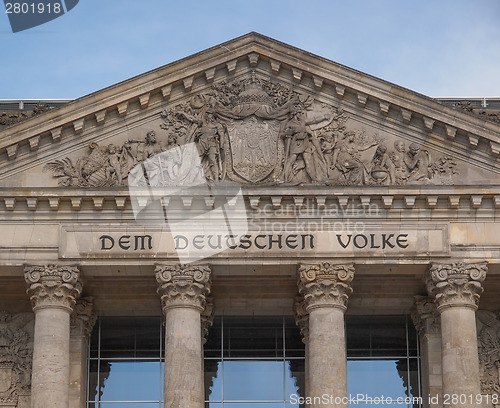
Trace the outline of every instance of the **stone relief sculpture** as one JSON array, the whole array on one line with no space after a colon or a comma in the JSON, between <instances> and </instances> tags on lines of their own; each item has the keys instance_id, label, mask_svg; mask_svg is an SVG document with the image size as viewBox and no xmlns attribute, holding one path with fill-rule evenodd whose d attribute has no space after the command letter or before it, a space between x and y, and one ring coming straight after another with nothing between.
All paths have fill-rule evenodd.
<instances>
[{"instance_id":1,"label":"stone relief sculpture","mask_svg":"<svg viewBox=\"0 0 500 408\"><path fill-rule=\"evenodd\" d=\"M18 406L19 399L23 397L27 398L31 392L31 368L33 348L34 315L31 313L21 313L13 315L3 310L0 314L0 406L8 405L14 407Z\"/></svg>"},{"instance_id":2,"label":"stone relief sculpture","mask_svg":"<svg viewBox=\"0 0 500 408\"><path fill-rule=\"evenodd\" d=\"M478 347L481 381L481 393L490 395L500 394L500 321L495 313L484 310L478 310L476 313L476 319L478 322Z\"/></svg>"},{"instance_id":3,"label":"stone relief sculpture","mask_svg":"<svg viewBox=\"0 0 500 408\"><path fill-rule=\"evenodd\" d=\"M188 151L174 148L194 142L208 182L229 180L243 184L291 184L346 185L451 184L456 164L450 157L433 158L427 150L412 142L408 147L403 140L396 140L347 127L348 118L343 110L317 101L311 96L298 93L281 84L257 78L254 72L250 78L238 81L214 84L211 91L193 97L186 102L160 112L164 133L157 135L150 130L142 140L129 140L119 145L100 146L95 143L90 144L88 155L73 162L69 157L46 163L45 168L58 178L60 186L94 187L124 185L132 168L140 163L148 162L148 180L151 185L172 185L177 179L182 186L197 182L190 157L183 157ZM159 153L170 150L172 154L162 156L156 160L149 160Z\"/></svg>"}]
</instances>

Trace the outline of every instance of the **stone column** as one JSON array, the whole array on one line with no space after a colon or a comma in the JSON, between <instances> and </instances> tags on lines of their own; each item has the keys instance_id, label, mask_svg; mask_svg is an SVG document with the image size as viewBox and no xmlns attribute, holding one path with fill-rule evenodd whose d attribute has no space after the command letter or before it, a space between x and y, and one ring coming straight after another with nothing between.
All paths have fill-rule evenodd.
<instances>
[{"instance_id":1,"label":"stone column","mask_svg":"<svg viewBox=\"0 0 500 408\"><path fill-rule=\"evenodd\" d=\"M354 276L354 265L338 265L324 262L316 264L303 264L299 266L299 293L304 297L305 309L309 316L309 391L315 408L348 407L343 398L347 400L347 372L344 321L344 313L347 307L348 297L352 291L350 284ZM330 400L325 402L322 398L323 394L329 396Z\"/></svg>"},{"instance_id":2,"label":"stone column","mask_svg":"<svg viewBox=\"0 0 500 408\"><path fill-rule=\"evenodd\" d=\"M178 408L204 408L204 392L202 358L201 314L205 308L206 296L210 293L211 277L211 268L207 265L157 265L155 272L159 286L158 291L161 296L163 310L166 322L165 349L165 407Z\"/></svg>"},{"instance_id":3,"label":"stone column","mask_svg":"<svg viewBox=\"0 0 500 408\"><path fill-rule=\"evenodd\" d=\"M304 376L305 390L299 390L303 392L302 398L310 395L309 388L310 387L309 372L309 315L306 310L305 305L304 298L301 296L296 296L293 307L296 325L299 327L302 338L305 348L305 359ZM308 407L307 403L305 407Z\"/></svg>"},{"instance_id":4,"label":"stone column","mask_svg":"<svg viewBox=\"0 0 500 408\"><path fill-rule=\"evenodd\" d=\"M26 281L29 285L27 292L30 296L35 316L35 322L32 373L32 385L31 408L68 408L69 401L70 345L70 315L83 286L79 280L79 269L74 266L68 266L46 265L47 266L26 266L24 272Z\"/></svg>"},{"instance_id":5,"label":"stone column","mask_svg":"<svg viewBox=\"0 0 500 408\"><path fill-rule=\"evenodd\" d=\"M93 311L93 299L90 297L78 299L70 319L71 328L70 333L70 371L69 394L69 408L86 408L87 390L88 352L88 340L96 321L97 317Z\"/></svg>"},{"instance_id":6,"label":"stone column","mask_svg":"<svg viewBox=\"0 0 500 408\"><path fill-rule=\"evenodd\" d=\"M420 338L421 370L423 405L424 408L438 408L442 407L443 396L442 395L442 375L441 362L442 358L441 351L441 331L439 313L436 307L434 298L428 297L418 296L415 298L416 304L415 309L411 316Z\"/></svg>"},{"instance_id":7,"label":"stone column","mask_svg":"<svg viewBox=\"0 0 500 408\"><path fill-rule=\"evenodd\" d=\"M447 406L459 406L463 408L475 408L479 406L474 397L481 393L475 313L481 293L483 292L482 283L486 277L487 269L486 263L472 264L459 262L451 264L431 264L426 282L430 294L435 296L437 309L440 314L442 345L442 363L443 395L450 395L454 394L467 396L467 401L459 404L452 404ZM471 401L468 396L473 396Z\"/></svg>"}]
</instances>

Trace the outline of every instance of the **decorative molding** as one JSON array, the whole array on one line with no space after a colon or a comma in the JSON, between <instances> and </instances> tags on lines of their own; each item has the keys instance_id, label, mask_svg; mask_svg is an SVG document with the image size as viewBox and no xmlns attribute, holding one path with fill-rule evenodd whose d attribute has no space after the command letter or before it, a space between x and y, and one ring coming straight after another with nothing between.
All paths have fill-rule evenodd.
<instances>
[{"instance_id":1,"label":"decorative molding","mask_svg":"<svg viewBox=\"0 0 500 408\"><path fill-rule=\"evenodd\" d=\"M379 100L379 107L381 112L384 116L388 115L389 110L390 106L390 103L385 101Z\"/></svg>"},{"instance_id":2,"label":"decorative molding","mask_svg":"<svg viewBox=\"0 0 500 408\"><path fill-rule=\"evenodd\" d=\"M79 278L79 269L75 266L62 266L50 264L45 266L31 265L25 266L24 271L24 277L29 286L27 291L33 306L34 311L44 308L60 308L71 312L76 302L76 298L80 295L82 288L82 284Z\"/></svg>"},{"instance_id":3,"label":"decorative molding","mask_svg":"<svg viewBox=\"0 0 500 408\"><path fill-rule=\"evenodd\" d=\"M336 264L325 262L312 264L300 264L298 269L299 279L298 283L299 289L299 293L303 296L305 304L305 308L308 313L315 308L328 307L334 307L346 311L349 296L352 292L351 283L354 277L355 270L353 264Z\"/></svg>"},{"instance_id":4,"label":"decorative molding","mask_svg":"<svg viewBox=\"0 0 500 408\"><path fill-rule=\"evenodd\" d=\"M37 150L39 146L40 136L41 135L37 135L32 137L29 139L30 150L33 151Z\"/></svg>"},{"instance_id":5,"label":"decorative molding","mask_svg":"<svg viewBox=\"0 0 500 408\"><path fill-rule=\"evenodd\" d=\"M51 135L53 142L56 142L60 140L62 132L62 127L58 127L51 130Z\"/></svg>"},{"instance_id":6,"label":"decorative molding","mask_svg":"<svg viewBox=\"0 0 500 408\"><path fill-rule=\"evenodd\" d=\"M434 128L435 120L431 118L429 118L424 116L423 119L424 125L427 132L432 132L433 128Z\"/></svg>"},{"instance_id":7,"label":"decorative molding","mask_svg":"<svg viewBox=\"0 0 500 408\"><path fill-rule=\"evenodd\" d=\"M256 67L258 63L259 58L259 54L254 52L252 52L248 54L248 59L251 67Z\"/></svg>"},{"instance_id":8,"label":"decorative molding","mask_svg":"<svg viewBox=\"0 0 500 408\"><path fill-rule=\"evenodd\" d=\"M293 77L295 81L300 82L302 78L303 71L297 68L292 67L292 71Z\"/></svg>"},{"instance_id":9,"label":"decorative molding","mask_svg":"<svg viewBox=\"0 0 500 408\"><path fill-rule=\"evenodd\" d=\"M228 73L231 74L235 72L237 64L237 59L234 59L234 60L227 62L226 65Z\"/></svg>"},{"instance_id":10,"label":"decorative molding","mask_svg":"<svg viewBox=\"0 0 500 408\"><path fill-rule=\"evenodd\" d=\"M338 97L343 98L345 94L346 87L342 85L335 83L335 91Z\"/></svg>"},{"instance_id":11,"label":"decorative molding","mask_svg":"<svg viewBox=\"0 0 500 408\"><path fill-rule=\"evenodd\" d=\"M403 123L408 124L406 125L410 124L412 116L412 112L406 109L402 108L401 109L402 116L403 120Z\"/></svg>"},{"instance_id":12,"label":"decorative molding","mask_svg":"<svg viewBox=\"0 0 500 408\"><path fill-rule=\"evenodd\" d=\"M322 86L323 88L324 79L321 77L314 75L313 76L313 81L314 85L317 90L321 90Z\"/></svg>"},{"instance_id":13,"label":"decorative molding","mask_svg":"<svg viewBox=\"0 0 500 408\"><path fill-rule=\"evenodd\" d=\"M107 111L106 109L102 109L102 110L95 113L95 118L98 126L104 124L106 116Z\"/></svg>"},{"instance_id":14,"label":"decorative molding","mask_svg":"<svg viewBox=\"0 0 500 408\"><path fill-rule=\"evenodd\" d=\"M194 76L191 76L184 79L183 80L183 84L185 91L190 91L192 88L194 80Z\"/></svg>"},{"instance_id":15,"label":"decorative molding","mask_svg":"<svg viewBox=\"0 0 500 408\"><path fill-rule=\"evenodd\" d=\"M206 303L206 297L210 294L211 280L211 269L209 265L166 265L158 264L155 269L156 278L159 285L158 292L161 296L162 306L165 314L168 309L176 307L188 307L198 309L201 313L205 309Z\"/></svg>"},{"instance_id":16,"label":"decorative molding","mask_svg":"<svg viewBox=\"0 0 500 408\"><path fill-rule=\"evenodd\" d=\"M168 100L170 97L172 89L172 84L168 84L168 85L162 87L161 90L162 96L164 100Z\"/></svg>"},{"instance_id":17,"label":"decorative molding","mask_svg":"<svg viewBox=\"0 0 500 408\"><path fill-rule=\"evenodd\" d=\"M430 265L426 278L426 282L428 290L431 295L435 296L437 309L440 313L443 309L450 307L467 307L476 310L477 308L480 296L484 290L481 284L485 279L488 267L486 263L470 263L458 262L450 264L442 264L434 263Z\"/></svg>"},{"instance_id":18,"label":"decorative molding","mask_svg":"<svg viewBox=\"0 0 500 408\"><path fill-rule=\"evenodd\" d=\"M216 68L214 67L205 71L205 77L207 82L212 82L215 76Z\"/></svg>"},{"instance_id":19,"label":"decorative molding","mask_svg":"<svg viewBox=\"0 0 500 408\"><path fill-rule=\"evenodd\" d=\"M357 99L360 106L365 107L367 102L368 96L367 94L358 91L359 92L356 92L357 95Z\"/></svg>"},{"instance_id":20,"label":"decorative molding","mask_svg":"<svg viewBox=\"0 0 500 408\"><path fill-rule=\"evenodd\" d=\"M140 95L139 100L141 108L146 108L149 104L151 93L147 92L149 93L147 93Z\"/></svg>"},{"instance_id":21,"label":"decorative molding","mask_svg":"<svg viewBox=\"0 0 500 408\"><path fill-rule=\"evenodd\" d=\"M129 104L129 100L122 102L117 105L118 113L120 117L124 116L126 115Z\"/></svg>"},{"instance_id":22,"label":"decorative molding","mask_svg":"<svg viewBox=\"0 0 500 408\"><path fill-rule=\"evenodd\" d=\"M73 127L76 134L80 134L83 132L84 128L85 119L83 118L81 118L74 121L73 122Z\"/></svg>"},{"instance_id":23,"label":"decorative molding","mask_svg":"<svg viewBox=\"0 0 500 408\"><path fill-rule=\"evenodd\" d=\"M7 154L9 159L13 159L16 158L18 150L19 144L16 143L16 144L11 145L6 148Z\"/></svg>"},{"instance_id":24,"label":"decorative molding","mask_svg":"<svg viewBox=\"0 0 500 408\"><path fill-rule=\"evenodd\" d=\"M270 64L272 71L276 72L274 73L279 73L281 65L281 63L275 60L271 59L270 60Z\"/></svg>"}]
</instances>

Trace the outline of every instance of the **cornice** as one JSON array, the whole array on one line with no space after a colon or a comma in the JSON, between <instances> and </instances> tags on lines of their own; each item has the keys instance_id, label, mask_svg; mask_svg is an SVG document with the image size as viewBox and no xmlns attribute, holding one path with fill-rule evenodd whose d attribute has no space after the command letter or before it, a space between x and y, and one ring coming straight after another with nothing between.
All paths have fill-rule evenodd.
<instances>
[{"instance_id":1,"label":"cornice","mask_svg":"<svg viewBox=\"0 0 500 408\"><path fill-rule=\"evenodd\" d=\"M291 206L299 209L304 208L324 210L332 207L341 208L355 208L375 205L386 210L416 210L434 210L438 211L449 210L487 210L493 214L500 209L500 186L372 186L346 187L341 186L319 187L306 186L302 187L241 187L248 209L256 210L267 204L274 210ZM0 188L0 212L23 211L58 211L64 206L64 210L79 211L83 208L94 211L109 210L131 210L131 199L127 188L112 188L108 189L92 188ZM176 190L169 196L168 189L162 188L164 206L188 209L193 208L207 210L214 208L216 196L207 197L205 189L189 189L189 193L181 194ZM151 191L134 193L134 198L140 206L147 206Z\"/></svg>"}]
</instances>

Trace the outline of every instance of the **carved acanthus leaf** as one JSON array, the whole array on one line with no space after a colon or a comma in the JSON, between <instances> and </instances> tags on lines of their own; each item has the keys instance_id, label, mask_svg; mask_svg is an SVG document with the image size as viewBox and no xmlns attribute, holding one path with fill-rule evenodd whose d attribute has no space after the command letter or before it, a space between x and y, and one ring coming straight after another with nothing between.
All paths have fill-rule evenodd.
<instances>
[{"instance_id":1,"label":"carved acanthus leaf","mask_svg":"<svg viewBox=\"0 0 500 408\"><path fill-rule=\"evenodd\" d=\"M77 266L55 265L46 265L42 266L34 265L30 265L24 267L24 273L25 279L29 286L27 292L30 296L34 311L41 308L50 307L64 308L71 312L76 302L76 298L80 295L82 288L82 284L79 278L79 270Z\"/></svg>"},{"instance_id":2,"label":"carved acanthus leaf","mask_svg":"<svg viewBox=\"0 0 500 408\"><path fill-rule=\"evenodd\" d=\"M75 306L70 320L71 324L71 329L76 331L80 334L88 337L92 331L97 319L97 315L94 313L93 306L93 297L87 297L78 299Z\"/></svg>"},{"instance_id":3,"label":"carved acanthus leaf","mask_svg":"<svg viewBox=\"0 0 500 408\"><path fill-rule=\"evenodd\" d=\"M430 266L427 277L427 284L429 293L435 296L437 308L440 310L446 307L459 306L464 306L476 309L479 301L480 296L484 290L481 284L484 280L488 269L486 263L470 263L459 262L450 264L439 264L435 263Z\"/></svg>"},{"instance_id":4,"label":"carved acanthus leaf","mask_svg":"<svg viewBox=\"0 0 500 408\"><path fill-rule=\"evenodd\" d=\"M312 264L301 264L299 267L299 292L304 298L305 308L308 313L312 308L325 307L336 307L345 310L347 307L348 297L352 292L351 283L354 277L354 266L351 264L334 264L326 262Z\"/></svg>"},{"instance_id":5,"label":"carved acanthus leaf","mask_svg":"<svg viewBox=\"0 0 500 408\"><path fill-rule=\"evenodd\" d=\"M157 281L159 284L158 292L161 296L162 303L164 311L170 308L182 306L195 308L202 312L206 304L206 297L210 294L211 278L211 268L207 265L157 265L155 271Z\"/></svg>"},{"instance_id":6,"label":"carved acanthus leaf","mask_svg":"<svg viewBox=\"0 0 500 408\"><path fill-rule=\"evenodd\" d=\"M417 296L415 299L415 309L411 312L411 317L415 327L420 335L431 334L440 334L440 319L434 298L430 297Z\"/></svg>"}]
</instances>

